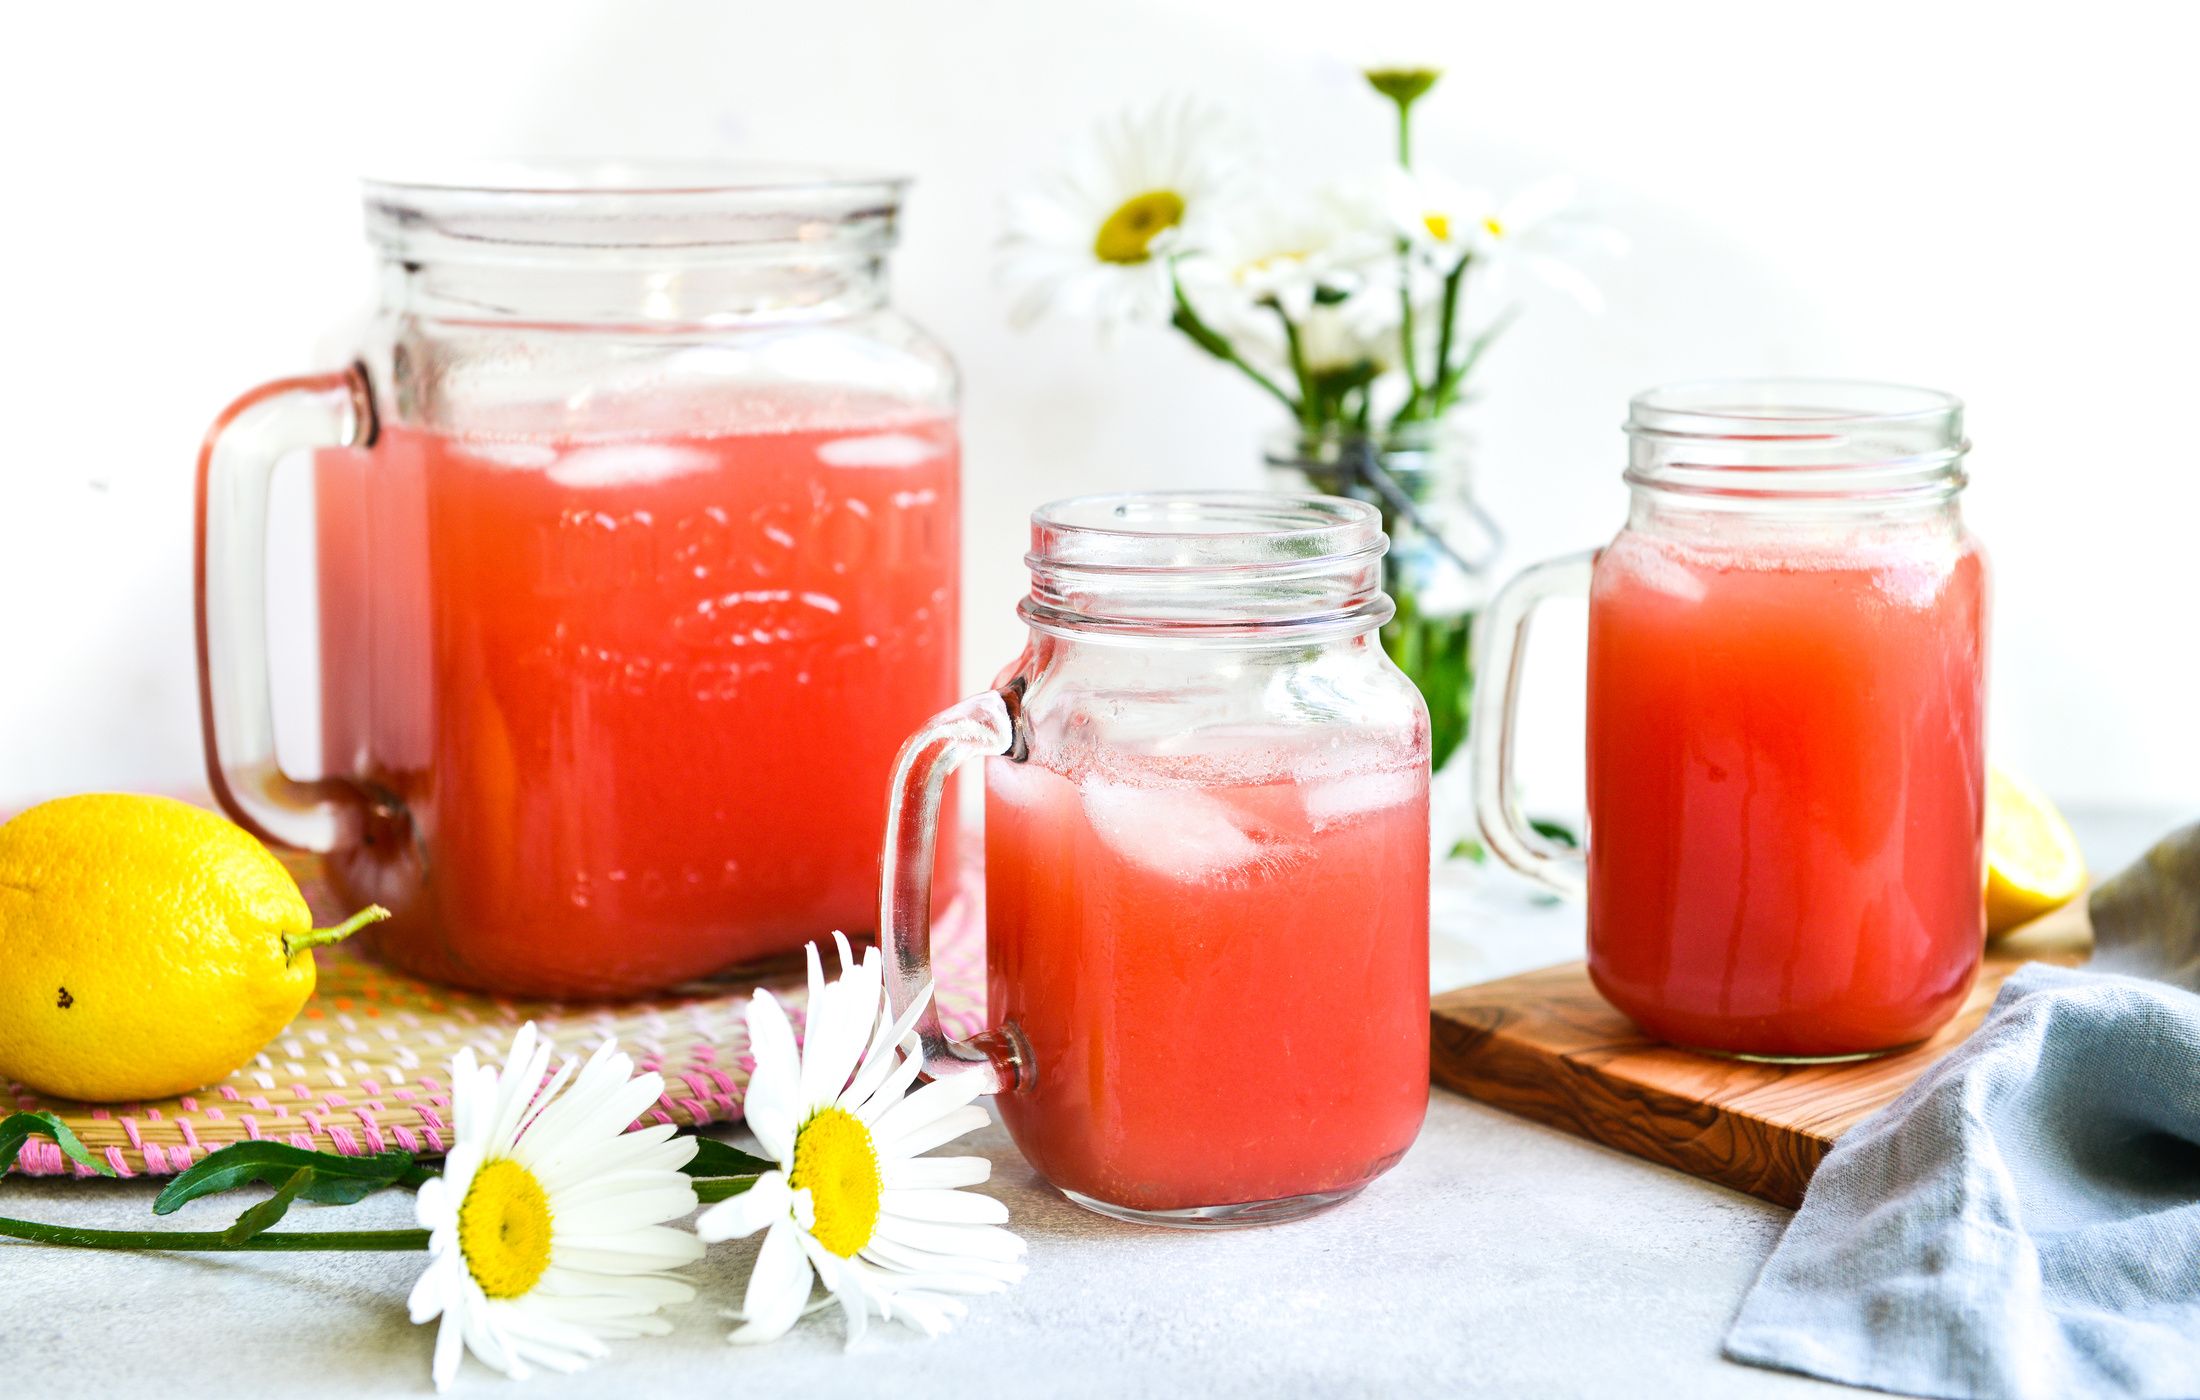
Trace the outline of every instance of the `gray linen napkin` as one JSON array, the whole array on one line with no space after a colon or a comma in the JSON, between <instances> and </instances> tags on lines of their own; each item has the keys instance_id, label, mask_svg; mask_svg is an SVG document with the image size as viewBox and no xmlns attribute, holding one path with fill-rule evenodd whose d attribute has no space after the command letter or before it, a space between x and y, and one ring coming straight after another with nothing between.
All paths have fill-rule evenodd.
<instances>
[{"instance_id":1,"label":"gray linen napkin","mask_svg":"<svg viewBox=\"0 0 2200 1400\"><path fill-rule=\"evenodd\" d=\"M1814 1176L1803 1205L1744 1302L1724 1346L1730 1359L1893 1392L1935 1397L2200 1397L2200 824L2169 837L2091 897L2097 952L2083 971L2032 963L2005 982L1982 1028L1888 1107L1843 1135Z\"/></svg>"}]
</instances>

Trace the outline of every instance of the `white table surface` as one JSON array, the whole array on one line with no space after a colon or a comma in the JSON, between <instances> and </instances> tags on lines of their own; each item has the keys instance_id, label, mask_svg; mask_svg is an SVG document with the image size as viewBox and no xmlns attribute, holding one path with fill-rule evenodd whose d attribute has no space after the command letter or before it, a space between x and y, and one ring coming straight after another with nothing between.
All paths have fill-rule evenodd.
<instances>
[{"instance_id":1,"label":"white table surface","mask_svg":"<svg viewBox=\"0 0 2200 1400\"><path fill-rule=\"evenodd\" d=\"M1355 1200L1318 1218L1264 1229L1198 1235L1120 1225L1073 1208L1038 1183L996 1124L972 1141L996 1165L992 1185L1030 1245L1030 1277L1013 1292L979 1300L957 1331L937 1341L879 1324L853 1354L843 1350L838 1312L820 1314L771 1347L732 1349L719 1313L738 1301L754 1246L720 1245L694 1273L700 1298L672 1313L673 1335L619 1344L610 1358L576 1377L538 1376L521 1390L469 1360L456 1393L551 1395L900 1396L1683 1395L1710 1398L1838 1389L1722 1361L1717 1346L1729 1317L1789 1218L1787 1211L1435 1090L1425 1130L1402 1164ZM407 1323L403 1300L421 1264L419 1255L142 1255L45 1248L0 1239L0 1397L71 1394L384 1396L427 1393L431 1330ZM1443 883L1436 900L1438 980L1451 985L1580 955L1579 910L1531 904L1517 887L1489 880ZM236 1213L239 1198L203 1202L161 1222L149 1215L152 1184L6 1179L0 1214L112 1228L215 1228ZM2074 813L2094 868L2112 871L2173 825L2177 813ZM371 1228L409 1225L409 1197L391 1192L352 1208L294 1207L289 1227Z\"/></svg>"}]
</instances>

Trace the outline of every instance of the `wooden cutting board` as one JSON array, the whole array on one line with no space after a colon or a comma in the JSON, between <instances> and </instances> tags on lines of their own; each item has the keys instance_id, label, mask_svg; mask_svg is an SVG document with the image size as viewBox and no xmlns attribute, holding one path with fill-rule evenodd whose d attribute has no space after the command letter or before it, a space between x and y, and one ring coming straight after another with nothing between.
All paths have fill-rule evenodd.
<instances>
[{"instance_id":1,"label":"wooden cutting board","mask_svg":"<svg viewBox=\"0 0 2200 1400\"><path fill-rule=\"evenodd\" d=\"M1792 1208L1799 1205L1812 1172L1840 1133L1893 1100L1923 1072L1976 1029L2006 976L2028 960L2080 963L2091 943L2082 900L1993 946L1964 1010L1932 1040L1905 1053L1844 1065L1781 1066L1735 1061L1674 1049L1651 1041L1597 995L1582 963L1572 963L1440 994L1433 1003L1432 1073L1436 1082L1504 1109Z\"/></svg>"}]
</instances>

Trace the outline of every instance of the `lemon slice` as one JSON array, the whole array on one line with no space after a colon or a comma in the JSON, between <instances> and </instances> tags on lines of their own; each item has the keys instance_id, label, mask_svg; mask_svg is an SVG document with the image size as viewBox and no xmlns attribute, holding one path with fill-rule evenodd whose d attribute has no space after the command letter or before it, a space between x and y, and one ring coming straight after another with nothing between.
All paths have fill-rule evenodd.
<instances>
[{"instance_id":1,"label":"lemon slice","mask_svg":"<svg viewBox=\"0 0 2200 1400\"><path fill-rule=\"evenodd\" d=\"M2044 794L2010 773L1995 768L1989 772L1985 839L1987 859L1985 903L1988 936L2001 934L2070 902L2083 891L2087 874L2082 853L2067 822Z\"/></svg>"}]
</instances>

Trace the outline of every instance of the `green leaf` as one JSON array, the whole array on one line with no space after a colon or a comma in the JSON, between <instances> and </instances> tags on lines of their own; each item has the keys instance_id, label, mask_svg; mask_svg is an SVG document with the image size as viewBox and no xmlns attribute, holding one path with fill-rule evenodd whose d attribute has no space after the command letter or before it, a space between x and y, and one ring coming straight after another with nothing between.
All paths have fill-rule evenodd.
<instances>
[{"instance_id":1,"label":"green leaf","mask_svg":"<svg viewBox=\"0 0 2200 1400\"><path fill-rule=\"evenodd\" d=\"M192 1200L259 1182L290 1190L290 1196L322 1204L351 1204L376 1191L400 1184L417 1185L422 1178L412 1154L400 1150L356 1157L307 1150L280 1143L251 1140L220 1148L172 1180L154 1200L154 1213L168 1215Z\"/></svg>"},{"instance_id":2,"label":"green leaf","mask_svg":"<svg viewBox=\"0 0 2200 1400\"><path fill-rule=\"evenodd\" d=\"M104 1175L113 1176L115 1172L105 1161L93 1155L70 1128L58 1116L46 1111L15 1112L0 1122L0 1172L4 1172L14 1164L24 1144L31 1136L43 1136L52 1139L67 1157Z\"/></svg>"},{"instance_id":3,"label":"green leaf","mask_svg":"<svg viewBox=\"0 0 2200 1400\"><path fill-rule=\"evenodd\" d=\"M271 1197L250 1207L222 1232L223 1241L232 1245L240 1244L262 1233L282 1218L291 1204L313 1179L314 1171L312 1167L301 1167L290 1174Z\"/></svg>"},{"instance_id":4,"label":"green leaf","mask_svg":"<svg viewBox=\"0 0 2200 1400\"><path fill-rule=\"evenodd\" d=\"M1529 822L1530 827L1539 834L1570 849L1579 849L1580 843L1578 836L1570 827L1552 820L1531 818Z\"/></svg>"},{"instance_id":5,"label":"green leaf","mask_svg":"<svg viewBox=\"0 0 2200 1400\"><path fill-rule=\"evenodd\" d=\"M698 1150L695 1158L681 1169L686 1175L699 1178L754 1176L778 1169L778 1163L749 1154L713 1138L697 1136L695 1140Z\"/></svg>"}]
</instances>

